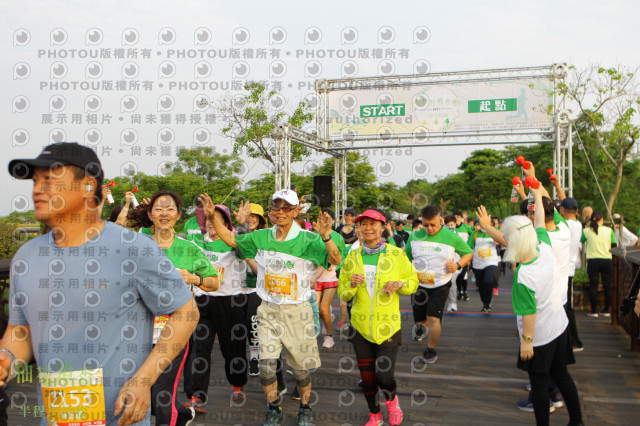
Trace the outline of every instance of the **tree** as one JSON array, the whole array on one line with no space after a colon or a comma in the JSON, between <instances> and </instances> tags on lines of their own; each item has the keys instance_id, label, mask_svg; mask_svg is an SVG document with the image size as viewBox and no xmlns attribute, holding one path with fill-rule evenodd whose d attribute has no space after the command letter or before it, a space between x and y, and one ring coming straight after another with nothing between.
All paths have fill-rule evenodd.
<instances>
[{"instance_id":1,"label":"tree","mask_svg":"<svg viewBox=\"0 0 640 426\"><path fill-rule=\"evenodd\" d=\"M25 212L11 212L8 216L0 217L0 223L6 223L27 224L33 224L39 222L35 219L34 210L30 210Z\"/></svg>"},{"instance_id":2,"label":"tree","mask_svg":"<svg viewBox=\"0 0 640 426\"><path fill-rule=\"evenodd\" d=\"M601 152L615 168L615 182L606 205L611 213L622 182L624 167L632 149L640 136L640 131L634 123L640 101L640 93L635 71L622 66L615 68L605 68L595 64L584 69L578 70L572 67L573 72L568 83L560 85L559 89L560 93L569 97L577 107L584 120L586 129L594 138Z\"/></svg>"},{"instance_id":3,"label":"tree","mask_svg":"<svg viewBox=\"0 0 640 426\"><path fill-rule=\"evenodd\" d=\"M284 98L277 90L267 90L264 85L257 82L246 83L244 89L248 92L245 96L226 97L218 104L218 112L229 122L222 130L223 135L234 139L234 153L237 154L243 147L251 158L263 158L275 166L274 149L270 143L276 136L280 126L286 124L299 128L312 121L314 116L309 105L303 101L299 102L296 108L288 112ZM291 162L297 162L309 155L309 150L305 147L294 142L291 147Z\"/></svg>"},{"instance_id":4,"label":"tree","mask_svg":"<svg viewBox=\"0 0 640 426\"><path fill-rule=\"evenodd\" d=\"M375 185L377 179L374 168L370 164L368 158L356 152L347 152L347 205L361 211L368 207L374 207L380 205L386 205L388 201L385 196L380 196L380 191ZM333 157L325 158L322 164L314 169L311 174L314 176L323 175L334 176L334 161Z\"/></svg>"},{"instance_id":5,"label":"tree","mask_svg":"<svg viewBox=\"0 0 640 426\"><path fill-rule=\"evenodd\" d=\"M189 149L183 148L177 152L178 161L174 162L172 165L174 173L191 173L197 177L202 177L207 184L217 179L226 179L241 171L243 163L237 156L225 155L214 152L213 148L209 147L197 147Z\"/></svg>"}]
</instances>

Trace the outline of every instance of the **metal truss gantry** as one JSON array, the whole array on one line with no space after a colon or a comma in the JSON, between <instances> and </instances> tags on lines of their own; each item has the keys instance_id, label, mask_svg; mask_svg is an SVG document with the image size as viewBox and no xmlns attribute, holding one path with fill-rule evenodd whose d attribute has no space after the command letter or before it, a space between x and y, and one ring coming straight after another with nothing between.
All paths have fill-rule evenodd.
<instances>
[{"instance_id":1,"label":"metal truss gantry","mask_svg":"<svg viewBox=\"0 0 640 426\"><path fill-rule=\"evenodd\" d=\"M276 190L290 187L291 177L291 143L295 142L319 152L334 156L334 205L336 213L343 213L348 206L347 197L347 153L352 150L359 150L383 148L430 147L470 145L492 145L550 143L554 144L553 167L561 186L569 196L573 196L572 155L572 132L570 112L566 108L566 98L558 89L565 79L569 68L564 63L547 66L449 72L420 75L402 75L387 77L373 77L316 81L317 102L316 107L316 135L286 125L281 127L276 134ZM536 130L516 131L510 129L486 131L469 131L405 134L360 136L347 134L340 137L330 137L329 132L329 111L328 94L332 91L379 89L392 89L408 86L449 84L463 82L529 79L536 77L548 77L553 80L553 128L549 130Z\"/></svg>"}]
</instances>

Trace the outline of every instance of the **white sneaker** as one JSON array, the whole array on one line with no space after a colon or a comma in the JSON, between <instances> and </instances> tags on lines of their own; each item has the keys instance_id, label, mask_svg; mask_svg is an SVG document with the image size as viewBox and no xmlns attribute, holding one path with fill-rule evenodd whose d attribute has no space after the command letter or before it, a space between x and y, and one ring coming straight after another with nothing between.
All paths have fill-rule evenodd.
<instances>
[{"instance_id":1,"label":"white sneaker","mask_svg":"<svg viewBox=\"0 0 640 426\"><path fill-rule=\"evenodd\" d=\"M452 304L448 306L447 305L446 311L455 312L458 310L457 305L458 304Z\"/></svg>"},{"instance_id":2,"label":"white sneaker","mask_svg":"<svg viewBox=\"0 0 640 426\"><path fill-rule=\"evenodd\" d=\"M324 340L322 347L325 348L330 348L334 347L335 343L332 337L333 336L326 336L325 335Z\"/></svg>"},{"instance_id":3,"label":"white sneaker","mask_svg":"<svg viewBox=\"0 0 640 426\"><path fill-rule=\"evenodd\" d=\"M190 406L188 407L192 414L192 418L185 423L185 426L187 426L191 424L195 419L196 417L196 413L194 408Z\"/></svg>"}]
</instances>

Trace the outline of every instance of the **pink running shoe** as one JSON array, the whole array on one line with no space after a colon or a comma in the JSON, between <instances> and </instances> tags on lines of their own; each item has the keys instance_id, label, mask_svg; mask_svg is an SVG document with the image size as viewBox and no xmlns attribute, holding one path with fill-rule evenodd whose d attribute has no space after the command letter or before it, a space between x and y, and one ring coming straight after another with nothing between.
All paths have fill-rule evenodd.
<instances>
[{"instance_id":1,"label":"pink running shoe","mask_svg":"<svg viewBox=\"0 0 640 426\"><path fill-rule=\"evenodd\" d=\"M390 426L396 426L401 424L403 417L403 413L399 405L397 395L392 401L386 401L388 412L388 418Z\"/></svg>"},{"instance_id":2,"label":"pink running shoe","mask_svg":"<svg viewBox=\"0 0 640 426\"><path fill-rule=\"evenodd\" d=\"M379 413L370 413L369 416L369 421L364 425L367 426L379 426L383 424L383 417L382 412L377 412Z\"/></svg>"}]
</instances>

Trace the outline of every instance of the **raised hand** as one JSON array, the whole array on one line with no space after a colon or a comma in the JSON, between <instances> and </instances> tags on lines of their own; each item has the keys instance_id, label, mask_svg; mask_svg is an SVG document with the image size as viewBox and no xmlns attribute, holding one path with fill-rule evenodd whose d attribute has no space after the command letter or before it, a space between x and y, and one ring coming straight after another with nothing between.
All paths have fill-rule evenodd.
<instances>
[{"instance_id":1,"label":"raised hand","mask_svg":"<svg viewBox=\"0 0 640 426\"><path fill-rule=\"evenodd\" d=\"M245 224L248 218L251 213L251 204L248 200L245 204L241 199L238 210L233 212L234 217L239 226L240 225Z\"/></svg>"}]
</instances>

